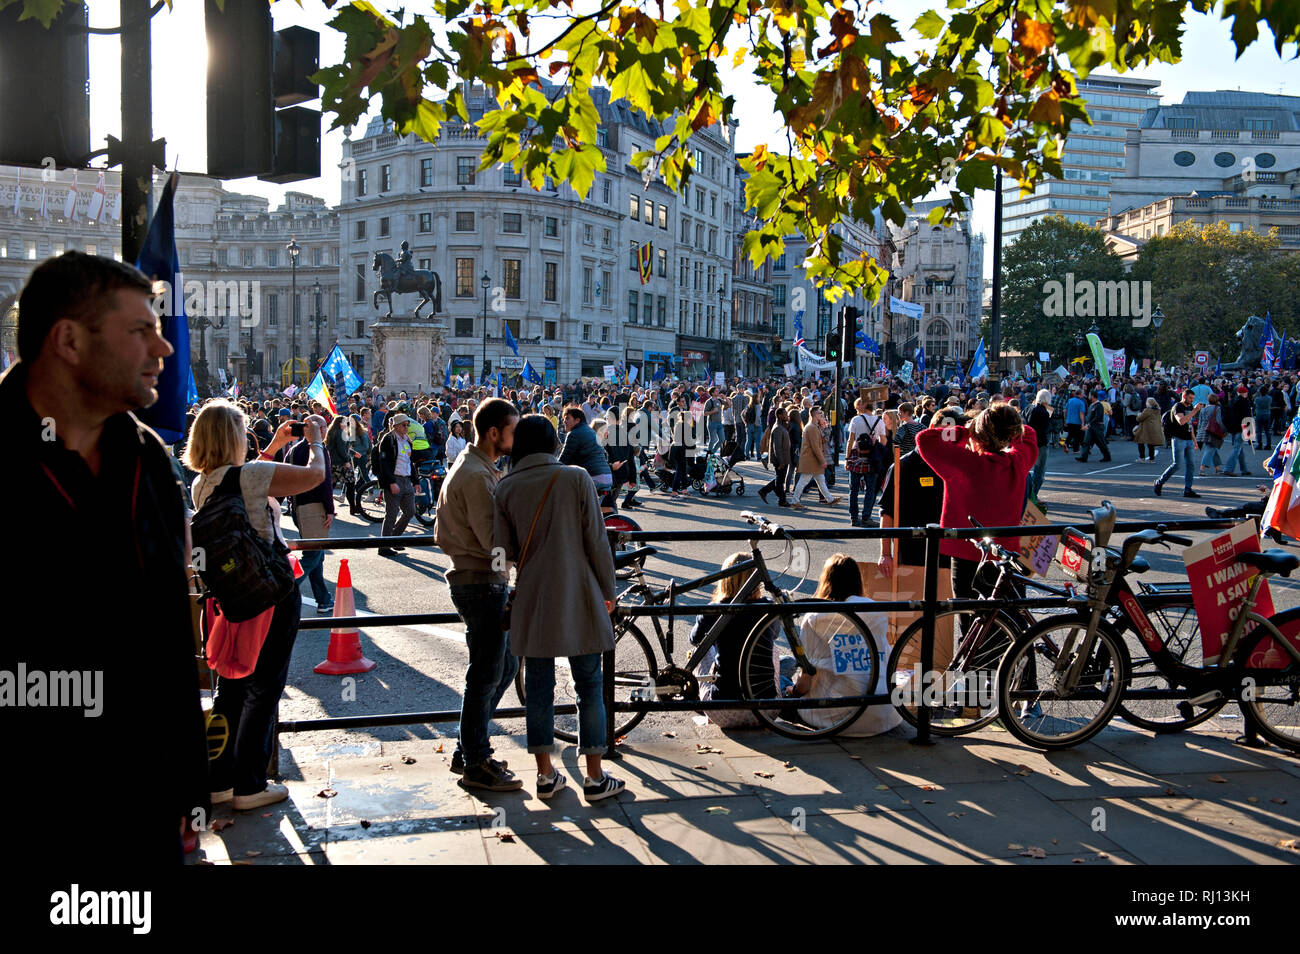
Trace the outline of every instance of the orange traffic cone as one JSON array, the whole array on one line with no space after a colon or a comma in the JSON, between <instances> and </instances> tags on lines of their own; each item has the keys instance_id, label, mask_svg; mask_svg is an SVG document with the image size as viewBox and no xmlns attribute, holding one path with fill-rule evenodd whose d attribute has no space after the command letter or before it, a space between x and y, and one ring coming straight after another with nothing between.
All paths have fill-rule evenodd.
<instances>
[{"instance_id":1,"label":"orange traffic cone","mask_svg":"<svg viewBox=\"0 0 1300 954\"><path fill-rule=\"evenodd\" d=\"M332 628L326 660L314 667L314 672L322 674L339 675L367 672L375 668L377 663L363 656L359 631L353 624L348 629ZM339 617L350 617L355 615L354 600L349 568L347 559L341 559L335 596L335 614Z\"/></svg>"}]
</instances>

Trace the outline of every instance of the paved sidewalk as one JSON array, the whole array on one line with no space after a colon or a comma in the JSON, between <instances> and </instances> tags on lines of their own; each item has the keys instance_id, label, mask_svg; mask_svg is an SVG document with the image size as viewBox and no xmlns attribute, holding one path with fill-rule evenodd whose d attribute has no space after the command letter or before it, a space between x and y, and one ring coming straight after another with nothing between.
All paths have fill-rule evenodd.
<instances>
[{"instance_id":1,"label":"paved sidewalk","mask_svg":"<svg viewBox=\"0 0 1300 954\"><path fill-rule=\"evenodd\" d=\"M1051 755L1025 748L997 728L919 748L904 727L880 738L801 743L764 732L697 728L696 736L629 744L624 758L606 768L629 784L619 799L591 807L582 802L576 748L567 746L560 757L571 785L549 804L534 796L535 773L521 737L497 738L498 752L526 782L520 793L469 795L448 771L454 739L393 743L367 742L318 750L306 745L284 750L281 764L292 798L268 809L237 813L222 805L192 862L268 864L611 864L774 863L1185 864L1300 863L1300 760L1276 749L1250 749L1233 744L1227 734L1202 731L1155 737L1116 723L1087 744Z\"/></svg>"}]
</instances>

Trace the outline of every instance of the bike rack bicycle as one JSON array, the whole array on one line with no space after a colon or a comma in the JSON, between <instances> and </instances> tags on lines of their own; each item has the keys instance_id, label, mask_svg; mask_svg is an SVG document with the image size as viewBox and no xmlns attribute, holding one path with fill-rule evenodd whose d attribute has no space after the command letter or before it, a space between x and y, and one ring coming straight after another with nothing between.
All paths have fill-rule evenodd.
<instances>
[{"instance_id":1,"label":"bike rack bicycle","mask_svg":"<svg viewBox=\"0 0 1300 954\"><path fill-rule=\"evenodd\" d=\"M923 612L921 664L924 671L934 670L934 614L945 611L1003 608L1045 609L1078 606L1079 599L1040 597L998 600L938 599L939 544L943 539L1002 538L1060 534L1068 529L1096 533L1096 525L1084 522L1066 524L948 529L935 524L908 528L846 528L835 531L782 528L791 539L850 541L888 538L926 540L925 582L921 601L873 601L872 611ZM609 758L620 758L613 733L616 712L647 712L750 710L772 707L770 702L735 700L662 702L658 701L615 701L614 653L605 653L603 669ZM863 603L797 600L782 604L708 604L688 606L622 607L619 612L629 617L697 615L832 612L862 612ZM459 721L460 710L427 711L278 722L278 732L303 732ZM358 627L401 626L462 623L459 614L450 612L302 619L299 630L326 630L349 624ZM774 538L761 530L628 531L626 536L634 542L743 541ZM431 534L396 537L365 537L290 541L291 550L338 549L367 549L397 545L435 545ZM833 708L851 705L890 703L888 695L799 700L799 708ZM1230 529L1241 521L1202 519L1164 523L1170 531L1201 531ZM917 708L918 720L915 744L932 744L929 707L924 700ZM1113 533L1131 533L1149 528L1150 522L1124 521L1115 523ZM524 718L524 708L498 708L494 719ZM1173 695L1167 690L1135 690L1131 698L1161 698ZM556 715L576 715L576 705L556 705Z\"/></svg>"}]
</instances>

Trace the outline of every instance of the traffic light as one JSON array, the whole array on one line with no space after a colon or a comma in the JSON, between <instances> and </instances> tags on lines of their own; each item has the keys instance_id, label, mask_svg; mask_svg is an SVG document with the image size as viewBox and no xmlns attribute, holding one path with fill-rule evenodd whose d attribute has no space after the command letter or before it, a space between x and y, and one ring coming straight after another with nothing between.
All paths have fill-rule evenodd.
<instances>
[{"instance_id":1,"label":"traffic light","mask_svg":"<svg viewBox=\"0 0 1300 954\"><path fill-rule=\"evenodd\" d=\"M846 306L843 311L843 317L842 326L844 338L843 349L843 357L845 362L851 366L856 362L857 324L861 311L853 306Z\"/></svg>"},{"instance_id":2,"label":"traffic light","mask_svg":"<svg viewBox=\"0 0 1300 954\"><path fill-rule=\"evenodd\" d=\"M84 166L90 153L87 9L82 3L65 4L47 30L34 18L18 22L24 5L17 2L0 11L0 163L49 167L48 158L59 168Z\"/></svg>"},{"instance_id":3,"label":"traffic light","mask_svg":"<svg viewBox=\"0 0 1300 954\"><path fill-rule=\"evenodd\" d=\"M841 349L841 345L838 331L832 331L826 334L826 360L836 362L840 361Z\"/></svg>"},{"instance_id":4,"label":"traffic light","mask_svg":"<svg viewBox=\"0 0 1300 954\"><path fill-rule=\"evenodd\" d=\"M205 24L208 47L207 99L208 174L225 180L253 176L282 183L320 176L320 113L294 105L318 97L318 88L306 78L318 69L320 34L297 26L274 33L269 5L258 2L228 2L221 9L215 0L205 0Z\"/></svg>"}]
</instances>

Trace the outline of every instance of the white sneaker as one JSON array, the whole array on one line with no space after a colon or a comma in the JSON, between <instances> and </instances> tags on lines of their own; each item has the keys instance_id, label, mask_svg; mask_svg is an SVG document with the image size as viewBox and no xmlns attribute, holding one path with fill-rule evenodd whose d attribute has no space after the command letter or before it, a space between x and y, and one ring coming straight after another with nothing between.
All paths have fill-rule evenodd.
<instances>
[{"instance_id":1,"label":"white sneaker","mask_svg":"<svg viewBox=\"0 0 1300 954\"><path fill-rule=\"evenodd\" d=\"M250 810L279 802L288 798L288 790L286 786L268 781L267 787L263 791L253 794L232 797L235 810Z\"/></svg>"},{"instance_id":2,"label":"white sneaker","mask_svg":"<svg viewBox=\"0 0 1300 954\"><path fill-rule=\"evenodd\" d=\"M234 797L233 788L229 788L221 791L215 791L210 793L210 801L212 805L224 804L232 801Z\"/></svg>"}]
</instances>

